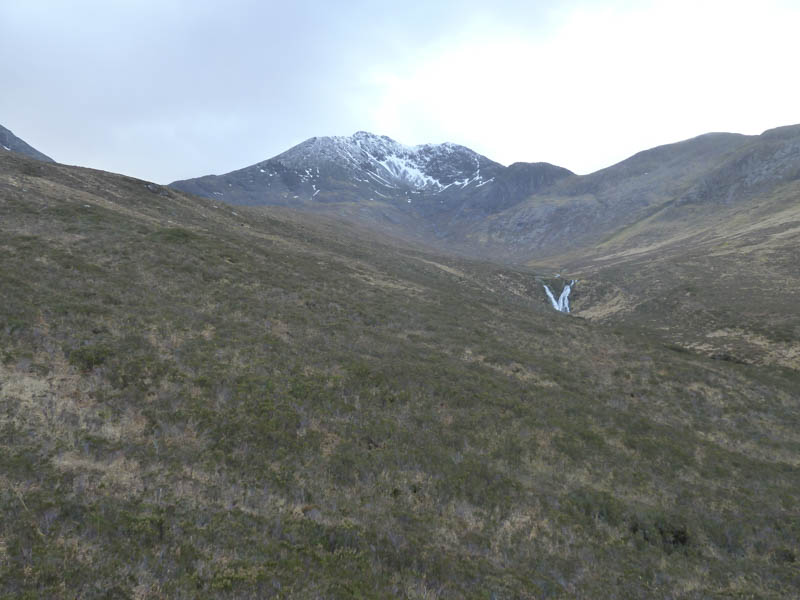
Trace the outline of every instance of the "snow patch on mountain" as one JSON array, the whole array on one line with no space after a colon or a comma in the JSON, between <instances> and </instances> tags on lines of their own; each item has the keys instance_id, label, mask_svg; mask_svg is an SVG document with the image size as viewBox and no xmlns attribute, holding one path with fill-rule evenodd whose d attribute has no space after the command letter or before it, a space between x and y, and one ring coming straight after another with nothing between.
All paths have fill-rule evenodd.
<instances>
[{"instance_id":1,"label":"snow patch on mountain","mask_svg":"<svg viewBox=\"0 0 800 600\"><path fill-rule=\"evenodd\" d=\"M417 163L407 157L395 155L389 155L383 160L376 160L390 175L394 179L407 184L412 187L418 188L435 187L441 188L442 184L437 180L423 172Z\"/></svg>"}]
</instances>

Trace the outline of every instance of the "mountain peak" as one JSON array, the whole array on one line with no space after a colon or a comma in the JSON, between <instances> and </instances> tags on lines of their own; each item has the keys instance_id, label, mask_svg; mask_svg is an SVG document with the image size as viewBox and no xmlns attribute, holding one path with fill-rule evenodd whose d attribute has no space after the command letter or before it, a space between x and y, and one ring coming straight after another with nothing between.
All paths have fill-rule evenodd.
<instances>
[{"instance_id":1,"label":"mountain peak","mask_svg":"<svg viewBox=\"0 0 800 600\"><path fill-rule=\"evenodd\" d=\"M328 172L335 171L349 179L378 186L382 190L409 191L441 191L459 182L470 182L479 183L483 180L480 174L481 168L489 168L498 164L465 147L452 144L426 144L415 146L404 145L387 136L378 135L364 131L359 131L349 136L313 137L269 160L266 164L277 163L284 168L302 171L320 169Z\"/></svg>"},{"instance_id":2,"label":"mountain peak","mask_svg":"<svg viewBox=\"0 0 800 600\"><path fill-rule=\"evenodd\" d=\"M384 139L392 141L388 136L383 136L371 133L371 132L360 130L353 134L350 138L355 140L362 139Z\"/></svg>"}]
</instances>

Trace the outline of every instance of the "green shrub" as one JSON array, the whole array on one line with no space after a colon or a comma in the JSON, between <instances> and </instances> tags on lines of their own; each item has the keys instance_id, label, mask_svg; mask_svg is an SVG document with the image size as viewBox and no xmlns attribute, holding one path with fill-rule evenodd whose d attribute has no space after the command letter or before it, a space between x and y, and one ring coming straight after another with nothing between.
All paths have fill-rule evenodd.
<instances>
[{"instance_id":1,"label":"green shrub","mask_svg":"<svg viewBox=\"0 0 800 600\"><path fill-rule=\"evenodd\" d=\"M84 372L90 371L99 366L103 365L112 355L110 348L102 344L84 346L70 351L68 355L68 359L71 364L80 370Z\"/></svg>"}]
</instances>

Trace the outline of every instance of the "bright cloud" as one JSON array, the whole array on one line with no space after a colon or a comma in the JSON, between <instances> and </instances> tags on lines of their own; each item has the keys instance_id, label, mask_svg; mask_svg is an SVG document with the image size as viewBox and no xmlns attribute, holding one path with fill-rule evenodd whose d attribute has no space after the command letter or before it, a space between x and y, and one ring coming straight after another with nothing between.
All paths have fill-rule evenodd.
<instances>
[{"instance_id":1,"label":"bright cloud","mask_svg":"<svg viewBox=\"0 0 800 600\"><path fill-rule=\"evenodd\" d=\"M369 76L380 93L370 117L373 123L388 133L416 140L458 140L502 162L547 160L584 173L606 166L644 148L716 130L757 133L767 128L800 121L800 81L793 73L800 46L795 30L800 18L800 9L788 4L764 2L686 2L672 1L611 8L581 7L563 14L554 27L543 35L527 36L523 29L508 28L497 36L475 28L414 54L412 63L372 71Z\"/></svg>"}]
</instances>

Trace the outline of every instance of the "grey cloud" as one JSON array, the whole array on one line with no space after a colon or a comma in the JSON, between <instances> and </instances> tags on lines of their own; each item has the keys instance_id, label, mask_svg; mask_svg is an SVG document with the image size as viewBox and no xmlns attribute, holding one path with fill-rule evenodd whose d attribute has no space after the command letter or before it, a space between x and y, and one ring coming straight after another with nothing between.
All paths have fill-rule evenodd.
<instances>
[{"instance_id":1,"label":"grey cloud","mask_svg":"<svg viewBox=\"0 0 800 600\"><path fill-rule=\"evenodd\" d=\"M123 172L162 182L213 172L222 172L266 158L312 135L346 134L370 126L364 119L373 94L362 74L374 66L400 64L413 49L445 39L465 22L528 19L532 24L543 12L530 2L502 2L487 13L484 2L330 2L188 1L115 1L78 0L71 2L29 0L0 4L0 74L0 122L43 151L64 162Z\"/></svg>"}]
</instances>

